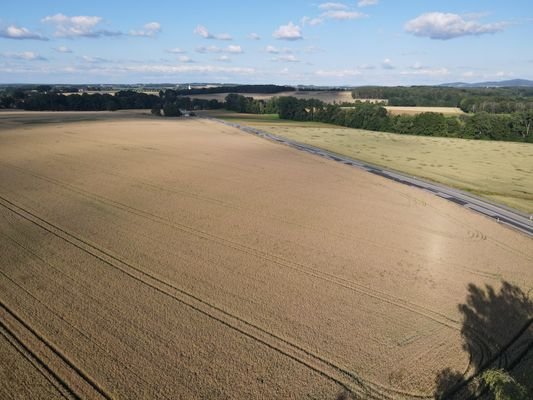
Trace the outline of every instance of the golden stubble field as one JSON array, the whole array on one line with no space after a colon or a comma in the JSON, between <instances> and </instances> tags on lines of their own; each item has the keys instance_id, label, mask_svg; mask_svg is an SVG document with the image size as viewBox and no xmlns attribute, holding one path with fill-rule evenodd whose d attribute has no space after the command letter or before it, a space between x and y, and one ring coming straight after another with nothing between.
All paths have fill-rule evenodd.
<instances>
[{"instance_id":1,"label":"golden stubble field","mask_svg":"<svg viewBox=\"0 0 533 400\"><path fill-rule=\"evenodd\" d=\"M301 99L317 99L327 103L340 103L349 102L351 103L357 100L352 98L351 91L297 91L283 92L274 94L254 93L239 93L246 97L253 97L254 99L267 100L273 97L292 96ZM186 97L202 99L209 99L207 100L215 99L222 102L229 93L214 93L212 94L207 94L191 95ZM381 102L387 100L373 99L357 99L358 101Z\"/></svg>"},{"instance_id":2,"label":"golden stubble field","mask_svg":"<svg viewBox=\"0 0 533 400\"><path fill-rule=\"evenodd\" d=\"M0 382L0 398L158 398L332 399L344 389L368 399L432 398L438 372L448 367L468 375L515 336L523 321L506 319L505 308L498 308L500 329L471 328L475 338L471 353L464 346L462 305L470 292L478 296L491 284L497 297L503 279L521 293L533 288L533 249L531 239L432 195L205 120L168 120L127 113L80 122L78 113L29 115L27 125L20 116L2 112L0 119Z\"/></svg>"},{"instance_id":3,"label":"golden stubble field","mask_svg":"<svg viewBox=\"0 0 533 400\"><path fill-rule=\"evenodd\" d=\"M275 116L232 113L217 110L206 114L233 122L252 126L295 141L312 145L364 161L467 191L492 201L506 205L533 215L533 145L529 143L491 141L407 135L347 128L321 123L280 120Z\"/></svg>"},{"instance_id":4,"label":"golden stubble field","mask_svg":"<svg viewBox=\"0 0 533 400\"><path fill-rule=\"evenodd\" d=\"M418 115L416 114L431 112L436 113L440 113L447 116L451 116L466 115L460 108L456 107L423 107L419 106L415 107L401 106L385 106L390 115L396 115Z\"/></svg>"}]
</instances>

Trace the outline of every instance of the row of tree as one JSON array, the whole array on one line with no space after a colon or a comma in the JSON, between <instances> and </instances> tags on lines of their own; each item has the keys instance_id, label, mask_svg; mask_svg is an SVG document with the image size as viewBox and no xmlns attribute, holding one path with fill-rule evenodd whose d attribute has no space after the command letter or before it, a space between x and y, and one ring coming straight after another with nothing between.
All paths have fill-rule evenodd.
<instances>
[{"instance_id":1,"label":"row of tree","mask_svg":"<svg viewBox=\"0 0 533 400\"><path fill-rule=\"evenodd\" d=\"M467 113L485 112L494 113L509 113L533 110L533 88L460 88L432 86L392 87L381 87L369 86L354 89L351 96L355 99L378 99L385 100L390 106L414 106L437 107L459 107Z\"/></svg>"},{"instance_id":2,"label":"row of tree","mask_svg":"<svg viewBox=\"0 0 533 400\"><path fill-rule=\"evenodd\" d=\"M122 109L162 109L166 107L169 111L174 108L185 110L212 109L221 108L224 104L216 100L196 99L176 95L174 91L166 91L160 96L132 91L119 91L115 95L107 94L75 94L67 95L53 91L18 90L0 95L0 108L16 108L34 111L112 111Z\"/></svg>"},{"instance_id":3,"label":"row of tree","mask_svg":"<svg viewBox=\"0 0 533 400\"><path fill-rule=\"evenodd\" d=\"M124 91L118 92L114 95L106 94L78 94L66 95L55 92L51 92L18 91L7 95L1 96L0 101L1 108L16 108L34 111L110 111L122 109L149 109L161 101L158 96L130 91Z\"/></svg>"},{"instance_id":4,"label":"row of tree","mask_svg":"<svg viewBox=\"0 0 533 400\"><path fill-rule=\"evenodd\" d=\"M159 96L131 91L119 91L115 95L105 94L66 95L53 92L19 90L0 96L0 108L18 108L37 111L96 111L126 109L151 109L155 115L180 116L182 110L217 109L224 107L230 110L242 113L267 114L278 113L281 119L324 122L354 128L427 136L443 136L482 139L533 142L533 108L502 114L495 114L482 111L475 114L456 117L447 117L439 113L423 113L413 116L407 115L391 116L382 105L365 102L357 102L349 107L343 107L333 104L327 104L317 99L298 99L291 96L260 100L236 94L229 94L223 103L216 100L197 99L181 96L174 90L165 90Z\"/></svg>"},{"instance_id":5,"label":"row of tree","mask_svg":"<svg viewBox=\"0 0 533 400\"><path fill-rule=\"evenodd\" d=\"M493 114L482 112L472 115L452 116L448 117L440 113L427 112L416 115L405 115L391 116L382 105L365 102L357 102L348 108L333 104L327 104L317 99L299 99L291 96L285 97L275 97L269 100L258 100L234 94L226 97L225 108L238 112L251 113L278 113L280 118L290 120L322 122L354 128L414 135L455 137L477 139L533 142L533 110L503 114Z\"/></svg>"},{"instance_id":6,"label":"row of tree","mask_svg":"<svg viewBox=\"0 0 533 400\"><path fill-rule=\"evenodd\" d=\"M193 95L204 94L227 93L254 93L273 94L277 93L295 91L296 89L291 86L283 86L268 84L264 85L247 85L225 86L219 86L200 88L182 89L178 90L168 89L163 92L173 92L177 95L186 95L184 96Z\"/></svg>"}]
</instances>

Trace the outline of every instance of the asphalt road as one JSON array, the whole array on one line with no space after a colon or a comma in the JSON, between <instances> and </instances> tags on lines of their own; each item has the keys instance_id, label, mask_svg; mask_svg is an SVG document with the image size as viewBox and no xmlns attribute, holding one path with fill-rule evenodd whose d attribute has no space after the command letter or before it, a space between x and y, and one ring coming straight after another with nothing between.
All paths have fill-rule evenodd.
<instances>
[{"instance_id":1,"label":"asphalt road","mask_svg":"<svg viewBox=\"0 0 533 400\"><path fill-rule=\"evenodd\" d=\"M261 130L243 125L237 124L214 118L206 118L220 123L237 128L245 132L287 145L296 149L316 155L338 162L355 167L391 180L421 189L492 219L501 224L506 225L527 235L533 237L533 221L532 217L504 206L493 203L457 189L434 183L415 177L404 174L381 167L357 160L309 145L296 142L272 134Z\"/></svg>"}]
</instances>

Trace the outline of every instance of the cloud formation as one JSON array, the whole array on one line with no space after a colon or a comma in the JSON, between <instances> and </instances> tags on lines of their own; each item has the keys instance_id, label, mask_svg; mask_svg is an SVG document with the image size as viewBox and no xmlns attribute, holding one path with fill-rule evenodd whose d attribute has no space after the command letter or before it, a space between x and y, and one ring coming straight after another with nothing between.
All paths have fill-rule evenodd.
<instances>
[{"instance_id":1,"label":"cloud formation","mask_svg":"<svg viewBox=\"0 0 533 400\"><path fill-rule=\"evenodd\" d=\"M44 23L48 23L54 25L56 30L53 36L68 38L83 37L94 38L114 36L119 36L123 33L116 31L112 31L101 29L95 29L98 24L102 21L102 18L98 16L67 16L60 13L52 16L47 16L40 20Z\"/></svg>"},{"instance_id":2,"label":"cloud formation","mask_svg":"<svg viewBox=\"0 0 533 400\"><path fill-rule=\"evenodd\" d=\"M248 35L248 37L249 39L254 40L259 40L261 39L260 35L256 34L258 33L253 32Z\"/></svg>"},{"instance_id":3,"label":"cloud formation","mask_svg":"<svg viewBox=\"0 0 533 400\"><path fill-rule=\"evenodd\" d=\"M331 77L340 78L354 76L361 75L361 71L354 69L344 69L342 70L319 70L315 71L315 75L322 77Z\"/></svg>"},{"instance_id":4,"label":"cloud formation","mask_svg":"<svg viewBox=\"0 0 533 400\"><path fill-rule=\"evenodd\" d=\"M190 58L191 57L184 55L182 55L178 57L178 61L182 63L194 63L194 60Z\"/></svg>"},{"instance_id":5,"label":"cloud formation","mask_svg":"<svg viewBox=\"0 0 533 400\"><path fill-rule=\"evenodd\" d=\"M280 40L287 40L291 41L300 40L304 38L301 32L301 28L297 25L290 22L286 25L281 25L277 30L273 32L273 37Z\"/></svg>"},{"instance_id":6,"label":"cloud formation","mask_svg":"<svg viewBox=\"0 0 533 400\"><path fill-rule=\"evenodd\" d=\"M177 54L181 54L187 52L180 48L171 48L173 49L168 49L167 51L168 53Z\"/></svg>"},{"instance_id":7,"label":"cloud formation","mask_svg":"<svg viewBox=\"0 0 533 400\"><path fill-rule=\"evenodd\" d=\"M14 25L9 26L0 30L0 37L8 39L23 40L41 40L45 41L49 39L37 33L32 32L28 29L24 27L18 27Z\"/></svg>"},{"instance_id":8,"label":"cloud formation","mask_svg":"<svg viewBox=\"0 0 533 400\"><path fill-rule=\"evenodd\" d=\"M323 21L323 19L318 17L313 18L306 16L304 16L301 20L302 26L308 25L313 26L315 26L321 24Z\"/></svg>"},{"instance_id":9,"label":"cloud formation","mask_svg":"<svg viewBox=\"0 0 533 400\"><path fill-rule=\"evenodd\" d=\"M32 61L47 61L47 59L37 53L30 51L23 51L25 52L7 53L3 53L2 56L6 58L17 60Z\"/></svg>"},{"instance_id":10,"label":"cloud formation","mask_svg":"<svg viewBox=\"0 0 533 400\"><path fill-rule=\"evenodd\" d=\"M243 50L240 45L229 45L228 47L222 48L215 46L200 46L195 49L199 53L223 53L238 54L243 53Z\"/></svg>"},{"instance_id":11,"label":"cloud formation","mask_svg":"<svg viewBox=\"0 0 533 400\"><path fill-rule=\"evenodd\" d=\"M396 68L395 67L392 63L392 61L388 58L387 58L383 60L382 65L381 65L383 69L391 70Z\"/></svg>"},{"instance_id":12,"label":"cloud formation","mask_svg":"<svg viewBox=\"0 0 533 400\"><path fill-rule=\"evenodd\" d=\"M54 50L59 53L72 53L73 51L69 48L65 46L61 46L54 48Z\"/></svg>"},{"instance_id":13,"label":"cloud formation","mask_svg":"<svg viewBox=\"0 0 533 400\"><path fill-rule=\"evenodd\" d=\"M346 4L337 2L327 2L325 3L321 3L318 7L323 10L343 10L348 9L348 6Z\"/></svg>"},{"instance_id":14,"label":"cloud formation","mask_svg":"<svg viewBox=\"0 0 533 400\"><path fill-rule=\"evenodd\" d=\"M150 37L154 37L158 33L161 31L161 27L160 23L156 22L152 22L145 24L141 30L132 30L130 31L130 35L135 36Z\"/></svg>"},{"instance_id":15,"label":"cloud formation","mask_svg":"<svg viewBox=\"0 0 533 400\"><path fill-rule=\"evenodd\" d=\"M206 39L225 40L232 40L232 37L228 34L227 33L215 34L210 33L206 27L202 25L197 25L193 32L198 35Z\"/></svg>"},{"instance_id":16,"label":"cloud formation","mask_svg":"<svg viewBox=\"0 0 533 400\"><path fill-rule=\"evenodd\" d=\"M479 35L499 32L505 28L506 23L502 22L486 24L481 23L475 19L466 19L457 14L437 12L432 12L423 14L409 21L405 25L405 31L419 37L426 37L439 40L447 40L463 36L474 35Z\"/></svg>"},{"instance_id":17,"label":"cloud formation","mask_svg":"<svg viewBox=\"0 0 533 400\"><path fill-rule=\"evenodd\" d=\"M365 17L366 15L362 13L356 11L338 10L333 10L322 13L321 16L323 18L338 20L350 20L359 19Z\"/></svg>"},{"instance_id":18,"label":"cloud formation","mask_svg":"<svg viewBox=\"0 0 533 400\"><path fill-rule=\"evenodd\" d=\"M272 58L272 61L281 62L300 62L300 61L297 57L292 54L283 54L285 55L280 55L276 57Z\"/></svg>"},{"instance_id":19,"label":"cloud formation","mask_svg":"<svg viewBox=\"0 0 533 400\"><path fill-rule=\"evenodd\" d=\"M402 71L399 73L402 75L418 75L434 77L444 76L449 75L450 71L446 68L443 67L439 68L433 68L421 67L419 68L411 68L410 70Z\"/></svg>"},{"instance_id":20,"label":"cloud formation","mask_svg":"<svg viewBox=\"0 0 533 400\"><path fill-rule=\"evenodd\" d=\"M369 6L376 5L379 3L379 0L361 0L357 2L358 7L365 7Z\"/></svg>"},{"instance_id":21,"label":"cloud formation","mask_svg":"<svg viewBox=\"0 0 533 400\"><path fill-rule=\"evenodd\" d=\"M85 55L80 58L84 61L84 62L93 64L96 63L101 63L108 62L110 61L106 59L101 57L93 56L87 56Z\"/></svg>"}]
</instances>

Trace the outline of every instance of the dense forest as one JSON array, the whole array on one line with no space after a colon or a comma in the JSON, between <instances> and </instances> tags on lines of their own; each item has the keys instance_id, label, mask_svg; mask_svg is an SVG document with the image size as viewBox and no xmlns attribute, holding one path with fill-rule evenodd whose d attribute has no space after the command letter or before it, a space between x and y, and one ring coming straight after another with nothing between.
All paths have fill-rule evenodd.
<instances>
[{"instance_id":1,"label":"dense forest","mask_svg":"<svg viewBox=\"0 0 533 400\"><path fill-rule=\"evenodd\" d=\"M533 110L533 88L524 87L510 88L459 88L432 86L394 87L383 87L369 86L352 89L352 98L357 99L379 99L386 100L388 105L395 106L454 107L458 107L468 113L484 112L493 113L509 113Z\"/></svg>"}]
</instances>

